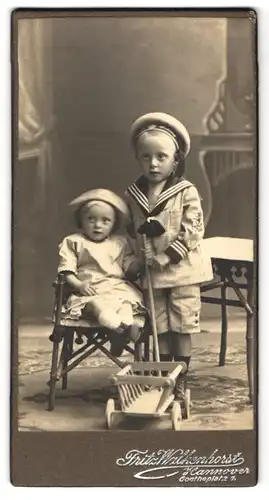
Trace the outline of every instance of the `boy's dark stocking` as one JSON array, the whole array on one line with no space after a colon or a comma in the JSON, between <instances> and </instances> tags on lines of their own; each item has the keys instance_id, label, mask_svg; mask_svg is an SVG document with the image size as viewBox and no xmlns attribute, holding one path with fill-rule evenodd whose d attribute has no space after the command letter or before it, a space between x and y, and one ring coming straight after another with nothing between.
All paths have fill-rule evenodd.
<instances>
[{"instance_id":1,"label":"boy's dark stocking","mask_svg":"<svg viewBox=\"0 0 269 500\"><path fill-rule=\"evenodd\" d=\"M161 361L165 362L165 361L169 362L172 361L173 357L171 351L171 332L167 332L160 334L158 337L159 348L160 360ZM168 371L162 371L162 376L166 376L168 375Z\"/></svg>"},{"instance_id":2,"label":"boy's dark stocking","mask_svg":"<svg viewBox=\"0 0 269 500\"><path fill-rule=\"evenodd\" d=\"M173 332L172 339L173 339L173 343L174 361L179 362L183 362L187 365L187 370L182 374L178 376L175 387L175 399L181 401L184 399L185 383L185 377L188 371L189 366L191 357L191 334L180 334L176 332Z\"/></svg>"},{"instance_id":3,"label":"boy's dark stocking","mask_svg":"<svg viewBox=\"0 0 269 500\"><path fill-rule=\"evenodd\" d=\"M177 332L171 332L172 334L172 351L174 356L174 360L177 357L190 357L191 355L191 350L192 346L191 341L191 335L189 334L181 334Z\"/></svg>"},{"instance_id":4,"label":"boy's dark stocking","mask_svg":"<svg viewBox=\"0 0 269 500\"><path fill-rule=\"evenodd\" d=\"M162 360L169 360L170 356L172 360L171 351L171 336L170 332L167 331L158 335L158 341L160 357L162 356L166 357Z\"/></svg>"}]
</instances>

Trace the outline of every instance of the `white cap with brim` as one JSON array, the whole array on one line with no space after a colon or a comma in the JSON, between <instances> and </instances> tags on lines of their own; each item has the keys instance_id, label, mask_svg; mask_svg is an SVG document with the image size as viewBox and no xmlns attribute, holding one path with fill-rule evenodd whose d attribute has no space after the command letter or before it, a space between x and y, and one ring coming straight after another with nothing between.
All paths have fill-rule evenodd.
<instances>
[{"instance_id":1,"label":"white cap with brim","mask_svg":"<svg viewBox=\"0 0 269 500\"><path fill-rule=\"evenodd\" d=\"M135 146L137 140L141 135L142 133L153 129L162 131L162 129L170 132L175 140L178 146L178 148L184 158L187 156L190 150L190 137L188 132L184 125L178 120L174 117L170 115L164 113L156 112L152 112L144 115L135 120L130 130L130 135L133 146Z\"/></svg>"}]
</instances>

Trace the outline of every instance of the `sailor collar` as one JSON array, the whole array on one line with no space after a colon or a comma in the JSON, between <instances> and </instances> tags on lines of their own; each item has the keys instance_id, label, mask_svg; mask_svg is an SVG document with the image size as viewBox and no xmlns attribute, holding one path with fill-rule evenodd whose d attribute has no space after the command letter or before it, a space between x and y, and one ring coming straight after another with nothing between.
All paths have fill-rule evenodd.
<instances>
[{"instance_id":1,"label":"sailor collar","mask_svg":"<svg viewBox=\"0 0 269 500\"><path fill-rule=\"evenodd\" d=\"M183 178L173 177L169 177L160 194L152 210L151 211L149 207L148 196L148 179L144 176L142 176L133 183L127 188L127 191L132 197L139 206L147 218L150 216L154 216L160 213L164 208L168 200L182 191L188 187L192 186L192 183Z\"/></svg>"}]
</instances>

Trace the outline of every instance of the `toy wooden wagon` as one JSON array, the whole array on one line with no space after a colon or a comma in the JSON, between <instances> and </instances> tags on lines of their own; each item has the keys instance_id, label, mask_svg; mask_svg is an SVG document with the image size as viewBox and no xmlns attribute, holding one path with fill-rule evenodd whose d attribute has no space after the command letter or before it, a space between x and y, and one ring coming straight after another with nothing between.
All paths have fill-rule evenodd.
<instances>
[{"instance_id":1,"label":"toy wooden wagon","mask_svg":"<svg viewBox=\"0 0 269 500\"><path fill-rule=\"evenodd\" d=\"M176 401L173 392L177 377L185 371L186 367L185 363L161 362L137 362L128 365L111 378L111 383L117 386L120 406L120 410L115 408L115 402L112 398L108 400L106 408L106 420L109 430L113 424L113 417L117 414L121 414L127 417L144 417L153 418L170 417L173 430L179 430L182 418L188 418L190 410L190 390L185 388L184 399L181 406L180 402ZM155 372L161 370L169 374L163 377L160 372Z\"/></svg>"},{"instance_id":2,"label":"toy wooden wagon","mask_svg":"<svg viewBox=\"0 0 269 500\"><path fill-rule=\"evenodd\" d=\"M106 412L106 420L108 428L111 429L114 414L123 414L130 417L140 417L159 418L163 416L170 416L173 430L178 430L183 417L188 418L190 411L190 391L185 387L183 402L176 401L173 393L178 376L182 375L187 369L186 363L164 362L160 362L159 350L155 311L153 290L149 268L146 256L145 257L145 269L148 288L149 310L152 328L154 356L155 361L150 362L146 361L129 364L120 370L117 375L111 377L111 383L117 386L120 405L120 410L115 409L115 402L112 398L107 401ZM146 238L144 235L144 248L146 248Z\"/></svg>"}]
</instances>

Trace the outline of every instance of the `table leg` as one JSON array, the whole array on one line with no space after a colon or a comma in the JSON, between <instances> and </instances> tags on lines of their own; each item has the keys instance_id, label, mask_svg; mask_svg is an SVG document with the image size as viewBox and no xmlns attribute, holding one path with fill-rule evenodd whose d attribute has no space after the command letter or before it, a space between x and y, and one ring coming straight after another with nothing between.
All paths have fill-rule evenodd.
<instances>
[{"instance_id":1,"label":"table leg","mask_svg":"<svg viewBox=\"0 0 269 500\"><path fill-rule=\"evenodd\" d=\"M225 364L226 357L227 343L227 329L228 325L227 316L226 293L227 288L225 276L222 276L221 279L223 281L223 285L221 287L221 341L219 359L219 366L224 366Z\"/></svg>"},{"instance_id":2,"label":"table leg","mask_svg":"<svg viewBox=\"0 0 269 500\"><path fill-rule=\"evenodd\" d=\"M246 342L247 360L248 383L249 387L249 393L250 403L253 404L254 402L254 356L255 352L254 345L254 315L247 312ZM248 282L247 301L252 310L253 307L253 297L254 293L253 280L253 276L249 272Z\"/></svg>"}]
</instances>

